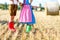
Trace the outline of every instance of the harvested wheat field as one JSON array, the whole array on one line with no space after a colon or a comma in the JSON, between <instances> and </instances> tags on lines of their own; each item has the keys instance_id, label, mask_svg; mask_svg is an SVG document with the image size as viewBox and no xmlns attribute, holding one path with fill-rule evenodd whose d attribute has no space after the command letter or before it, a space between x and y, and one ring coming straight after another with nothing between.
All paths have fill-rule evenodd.
<instances>
[{"instance_id":1,"label":"harvested wheat field","mask_svg":"<svg viewBox=\"0 0 60 40\"><path fill-rule=\"evenodd\" d=\"M27 33L25 32L26 28L26 24L25 26L21 24L18 22L19 18L19 15L20 11L18 11L14 21L15 21L15 28L18 30L15 32L11 32L13 31L8 30L8 21L10 16L8 10L0 10L0 40L60 40L60 15L46 15L46 12L44 11L34 11L34 14L36 18L36 24L34 24L34 26L31 31L30 33ZM24 26L24 27L23 28L23 26Z\"/></svg>"}]
</instances>

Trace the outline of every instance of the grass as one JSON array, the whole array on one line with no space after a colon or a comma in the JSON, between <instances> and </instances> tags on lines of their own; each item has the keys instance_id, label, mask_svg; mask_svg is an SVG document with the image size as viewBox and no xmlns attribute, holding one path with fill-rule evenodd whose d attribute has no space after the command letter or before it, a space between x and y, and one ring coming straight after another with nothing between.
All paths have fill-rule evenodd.
<instances>
[{"instance_id":1,"label":"grass","mask_svg":"<svg viewBox=\"0 0 60 40\"><path fill-rule=\"evenodd\" d=\"M34 11L34 14L36 19L36 24L34 24L34 27L32 29L30 33L27 33L25 31L26 30L26 25L24 27L21 26L22 24L20 24L19 26L17 26L18 23L15 23L15 27L18 30L16 32L12 32L12 31L8 30L8 26L7 23L3 24L3 22L0 23L0 38L1 40L60 40L60 15L54 16L54 15L46 15L46 12L45 11ZM0 21L8 21L10 17L8 10L0 10ZM19 14L20 14L20 11L17 11L17 14L14 20L15 22L19 20ZM3 25L2 24L3 24ZM21 27L22 27L22 28Z\"/></svg>"}]
</instances>

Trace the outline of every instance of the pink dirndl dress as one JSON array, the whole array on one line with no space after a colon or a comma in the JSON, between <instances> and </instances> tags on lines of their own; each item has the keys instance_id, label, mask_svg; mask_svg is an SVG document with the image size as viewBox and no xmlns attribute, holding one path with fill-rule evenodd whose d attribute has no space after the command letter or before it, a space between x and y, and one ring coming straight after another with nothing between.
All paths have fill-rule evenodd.
<instances>
[{"instance_id":1,"label":"pink dirndl dress","mask_svg":"<svg viewBox=\"0 0 60 40\"><path fill-rule=\"evenodd\" d=\"M32 11L31 5L29 4L29 0L24 0L24 4L21 11L20 16L20 20L19 18L20 23L34 24L35 23L35 19Z\"/></svg>"}]
</instances>

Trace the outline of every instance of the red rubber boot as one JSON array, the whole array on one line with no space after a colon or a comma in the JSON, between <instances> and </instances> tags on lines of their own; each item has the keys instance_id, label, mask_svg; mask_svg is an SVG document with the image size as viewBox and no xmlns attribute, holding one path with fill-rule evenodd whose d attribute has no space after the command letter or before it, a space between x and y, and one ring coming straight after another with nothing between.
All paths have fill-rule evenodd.
<instances>
[{"instance_id":1,"label":"red rubber boot","mask_svg":"<svg viewBox=\"0 0 60 40\"><path fill-rule=\"evenodd\" d=\"M14 27L14 22L9 22L8 27L9 25L8 29L15 32L16 30Z\"/></svg>"}]
</instances>

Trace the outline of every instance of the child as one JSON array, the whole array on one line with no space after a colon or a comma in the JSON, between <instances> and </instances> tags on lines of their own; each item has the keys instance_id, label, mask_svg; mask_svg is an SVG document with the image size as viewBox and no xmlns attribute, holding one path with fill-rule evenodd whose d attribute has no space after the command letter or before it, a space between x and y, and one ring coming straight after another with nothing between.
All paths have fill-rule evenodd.
<instances>
[{"instance_id":1,"label":"child","mask_svg":"<svg viewBox=\"0 0 60 40\"><path fill-rule=\"evenodd\" d=\"M33 14L31 3L32 3L32 0L30 0L30 2L29 4L29 0L24 0L22 5L22 9L20 15L20 21L19 19L20 23L25 24L27 24L26 28L27 26L26 31L26 32L30 32L31 28L31 25L34 24L35 24L35 18Z\"/></svg>"},{"instance_id":2,"label":"child","mask_svg":"<svg viewBox=\"0 0 60 40\"><path fill-rule=\"evenodd\" d=\"M9 26L8 28L12 31L16 31L16 29L14 27L14 18L16 15L17 9L18 5L17 7L18 1L19 0L10 0L10 6L8 7L10 7L9 11L10 9L10 13L11 19L9 21L8 27Z\"/></svg>"}]
</instances>

